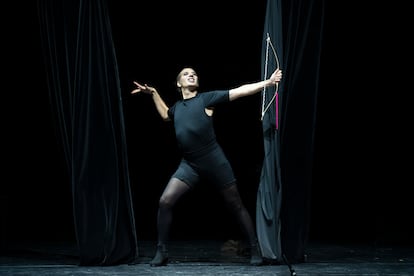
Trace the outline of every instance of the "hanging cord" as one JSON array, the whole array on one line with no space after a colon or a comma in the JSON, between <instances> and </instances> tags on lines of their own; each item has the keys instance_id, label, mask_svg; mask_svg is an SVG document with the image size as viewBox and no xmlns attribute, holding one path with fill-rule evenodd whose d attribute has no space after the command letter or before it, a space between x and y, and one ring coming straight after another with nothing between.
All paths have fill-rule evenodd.
<instances>
[{"instance_id":1,"label":"hanging cord","mask_svg":"<svg viewBox=\"0 0 414 276\"><path fill-rule=\"evenodd\" d=\"M264 116L267 111L275 99L276 99L276 124L278 124L278 81L275 85L276 88L273 96L265 108L266 96L266 87L263 88L262 95L262 105L261 120L263 121ZM277 54L277 53L271 41L269 33L267 33L266 46L265 60L264 77L263 79L266 80L267 78L268 63L269 57L269 46L270 46L273 52L276 62L276 69L280 68L279 60Z\"/></svg>"}]
</instances>

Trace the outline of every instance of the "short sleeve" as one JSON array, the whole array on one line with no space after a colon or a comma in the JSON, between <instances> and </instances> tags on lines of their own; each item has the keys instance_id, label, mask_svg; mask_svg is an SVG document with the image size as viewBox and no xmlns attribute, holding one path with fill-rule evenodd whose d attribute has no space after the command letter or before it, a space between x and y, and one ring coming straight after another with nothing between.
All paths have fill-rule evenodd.
<instances>
[{"instance_id":1,"label":"short sleeve","mask_svg":"<svg viewBox=\"0 0 414 276\"><path fill-rule=\"evenodd\" d=\"M205 107L212 107L218 104L228 102L229 100L229 90L213 90L215 91L210 91L199 94L202 95L204 103L205 103Z\"/></svg>"},{"instance_id":2,"label":"short sleeve","mask_svg":"<svg viewBox=\"0 0 414 276\"><path fill-rule=\"evenodd\" d=\"M169 108L167 113L169 118L172 120L174 119L174 113L176 105L175 103L174 105Z\"/></svg>"}]
</instances>

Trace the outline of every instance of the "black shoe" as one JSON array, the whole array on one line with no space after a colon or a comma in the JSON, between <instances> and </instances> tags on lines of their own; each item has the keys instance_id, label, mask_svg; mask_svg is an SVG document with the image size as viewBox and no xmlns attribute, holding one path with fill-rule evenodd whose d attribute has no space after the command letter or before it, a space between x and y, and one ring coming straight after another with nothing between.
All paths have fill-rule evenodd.
<instances>
[{"instance_id":1,"label":"black shoe","mask_svg":"<svg viewBox=\"0 0 414 276\"><path fill-rule=\"evenodd\" d=\"M151 266L163 266L167 265L168 261L168 252L165 246L166 245L159 245L158 244L156 253L154 257L150 263Z\"/></svg>"},{"instance_id":2,"label":"black shoe","mask_svg":"<svg viewBox=\"0 0 414 276\"><path fill-rule=\"evenodd\" d=\"M259 266L263 264L263 259L260 253L259 245L257 244L255 244L251 246L251 254L250 265L255 266Z\"/></svg>"}]
</instances>

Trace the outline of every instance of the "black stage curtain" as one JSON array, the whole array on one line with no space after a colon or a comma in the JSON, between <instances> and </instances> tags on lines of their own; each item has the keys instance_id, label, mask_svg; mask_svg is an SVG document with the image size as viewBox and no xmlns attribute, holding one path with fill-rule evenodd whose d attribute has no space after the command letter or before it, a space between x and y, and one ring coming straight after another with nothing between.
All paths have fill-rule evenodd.
<instances>
[{"instance_id":1,"label":"black stage curtain","mask_svg":"<svg viewBox=\"0 0 414 276\"><path fill-rule=\"evenodd\" d=\"M280 105L279 101L283 89L282 82L277 86L268 88L262 92L262 121L264 145L264 158L257 196L256 207L256 221L258 237L263 257L269 260L277 262L281 261L282 252L281 245L281 226L280 217L282 197L282 184L280 166L280 136L279 125ZM262 71L263 79L268 78L273 71L277 68L285 69L281 65L283 64L282 41L282 15L281 0L267 1L262 49Z\"/></svg>"},{"instance_id":2,"label":"black stage curtain","mask_svg":"<svg viewBox=\"0 0 414 276\"><path fill-rule=\"evenodd\" d=\"M76 236L79 248L80 265L110 265L133 262L137 259L138 251L128 169L127 154L120 86L116 59L106 1L102 0L87 1L57 0L38 0L38 8L48 84L51 102L56 121L56 127L61 138L73 191L73 207Z\"/></svg>"},{"instance_id":3,"label":"black stage curtain","mask_svg":"<svg viewBox=\"0 0 414 276\"><path fill-rule=\"evenodd\" d=\"M268 0L267 4L263 36L262 61L262 67L270 74L279 64L284 73L283 79L278 88L270 89L264 92L266 101L264 107L277 91L277 96L263 118L264 147L265 153L257 200L256 215L259 241L265 258L276 261L282 261L283 254L292 262L300 262L304 260L310 222L310 208L314 145L314 138L318 92L319 74L324 18L324 0L305 1L301 0L286 1L276 0ZM276 52L266 48L268 35Z\"/></svg>"}]
</instances>

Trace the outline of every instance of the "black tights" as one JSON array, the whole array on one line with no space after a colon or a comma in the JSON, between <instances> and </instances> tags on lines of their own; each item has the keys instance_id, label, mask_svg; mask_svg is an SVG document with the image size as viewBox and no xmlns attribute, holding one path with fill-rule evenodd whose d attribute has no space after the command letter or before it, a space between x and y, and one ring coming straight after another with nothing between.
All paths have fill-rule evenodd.
<instances>
[{"instance_id":1,"label":"black tights","mask_svg":"<svg viewBox=\"0 0 414 276\"><path fill-rule=\"evenodd\" d=\"M176 178L172 178L167 185L159 201L158 220L157 224L158 230L158 244L164 244L168 241L170 228L173 215L173 208L179 199L190 190L190 187L182 181ZM256 238L255 229L251 217L242 202L236 185L233 185L220 192L224 199L228 208L236 218L240 225L243 232L247 237L248 241L252 245L256 243Z\"/></svg>"}]
</instances>

